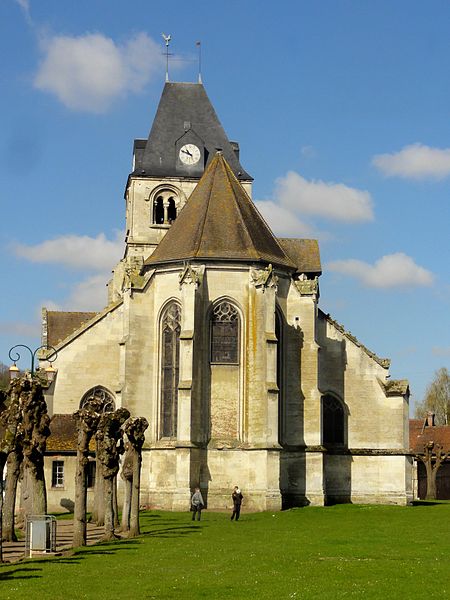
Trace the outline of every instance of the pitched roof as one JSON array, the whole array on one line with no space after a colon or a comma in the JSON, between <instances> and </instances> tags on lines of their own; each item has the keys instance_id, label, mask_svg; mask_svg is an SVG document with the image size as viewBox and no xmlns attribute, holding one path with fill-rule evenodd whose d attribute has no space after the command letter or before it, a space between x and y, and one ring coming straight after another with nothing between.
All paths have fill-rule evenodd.
<instances>
[{"instance_id":1,"label":"pitched roof","mask_svg":"<svg viewBox=\"0 0 450 600\"><path fill-rule=\"evenodd\" d=\"M297 269L296 273L308 273L320 275L322 273L319 248L318 241L314 239L284 238L276 238L287 255L292 259Z\"/></svg>"},{"instance_id":2,"label":"pitched roof","mask_svg":"<svg viewBox=\"0 0 450 600\"><path fill-rule=\"evenodd\" d=\"M77 312L55 311L48 311L44 308L43 313L44 345L55 346L85 323L94 317L98 313L92 312Z\"/></svg>"},{"instance_id":3,"label":"pitched roof","mask_svg":"<svg viewBox=\"0 0 450 600\"><path fill-rule=\"evenodd\" d=\"M424 419L409 419L409 437L410 447L413 452L419 453L423 452L424 446L427 443L432 441L443 446L444 451L450 450L450 425L440 426L428 426Z\"/></svg>"},{"instance_id":4,"label":"pitched roof","mask_svg":"<svg viewBox=\"0 0 450 600\"><path fill-rule=\"evenodd\" d=\"M50 422L50 435L47 440L46 447L47 452L77 452L77 431L76 420L72 414L62 414L58 413L53 415ZM89 445L89 449L91 452L95 451L95 440L92 438Z\"/></svg>"},{"instance_id":5,"label":"pitched roof","mask_svg":"<svg viewBox=\"0 0 450 600\"><path fill-rule=\"evenodd\" d=\"M50 424L50 435L47 440L46 449L49 452L76 451L77 447L77 433L75 420L72 414L55 414L52 418Z\"/></svg>"},{"instance_id":6,"label":"pitched roof","mask_svg":"<svg viewBox=\"0 0 450 600\"><path fill-rule=\"evenodd\" d=\"M226 260L270 263L293 270L295 266L282 248L247 194L233 173L229 165L221 153L217 153L184 207L152 255L145 261L144 265L152 265L170 262L178 262L191 259L204 260Z\"/></svg>"},{"instance_id":7,"label":"pitched roof","mask_svg":"<svg viewBox=\"0 0 450 600\"><path fill-rule=\"evenodd\" d=\"M184 136L194 136L191 141L200 140L206 151L207 165L220 147L234 174L241 180L251 181L252 177L245 171L240 163L238 153L238 144L229 140L206 93L202 84L196 83L175 83L169 82L165 84L156 115L147 141L143 140L135 140L134 150L135 160L135 169L132 175L145 177L154 176L163 177L185 175L200 178L203 169L194 171L178 163L176 143Z\"/></svg>"}]
</instances>

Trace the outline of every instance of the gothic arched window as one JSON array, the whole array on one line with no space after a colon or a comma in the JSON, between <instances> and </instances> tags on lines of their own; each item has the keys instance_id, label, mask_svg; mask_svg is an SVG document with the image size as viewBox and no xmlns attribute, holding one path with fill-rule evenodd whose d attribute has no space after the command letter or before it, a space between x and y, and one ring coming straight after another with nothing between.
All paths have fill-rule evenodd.
<instances>
[{"instance_id":1,"label":"gothic arched window","mask_svg":"<svg viewBox=\"0 0 450 600\"><path fill-rule=\"evenodd\" d=\"M341 401L335 397L329 394L322 396L322 434L323 444L344 444L345 434L345 422L344 407Z\"/></svg>"},{"instance_id":2,"label":"gothic arched window","mask_svg":"<svg viewBox=\"0 0 450 600\"><path fill-rule=\"evenodd\" d=\"M113 412L115 409L115 404L113 396L107 389L101 386L96 386L85 393L81 400L79 405L80 409L87 408L90 404L99 403L102 413Z\"/></svg>"},{"instance_id":3,"label":"gothic arched window","mask_svg":"<svg viewBox=\"0 0 450 600\"><path fill-rule=\"evenodd\" d=\"M175 302L171 302L164 311L161 322L161 400L160 427L160 437L176 437L177 433L177 417L178 395L180 340L181 322L181 311L179 305Z\"/></svg>"},{"instance_id":4,"label":"gothic arched window","mask_svg":"<svg viewBox=\"0 0 450 600\"><path fill-rule=\"evenodd\" d=\"M237 309L229 302L223 301L213 309L211 319L211 363L220 363L239 364L239 315Z\"/></svg>"}]
</instances>

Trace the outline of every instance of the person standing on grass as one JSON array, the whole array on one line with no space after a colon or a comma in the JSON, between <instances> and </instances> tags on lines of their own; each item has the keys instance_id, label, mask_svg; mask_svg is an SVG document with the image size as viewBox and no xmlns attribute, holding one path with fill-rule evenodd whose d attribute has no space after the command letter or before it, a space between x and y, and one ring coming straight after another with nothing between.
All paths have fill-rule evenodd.
<instances>
[{"instance_id":1,"label":"person standing on grass","mask_svg":"<svg viewBox=\"0 0 450 600\"><path fill-rule=\"evenodd\" d=\"M204 507L204 503L202 495L199 487L196 487L191 499L192 520L194 521L197 513L197 520L200 521L201 517L201 512Z\"/></svg>"},{"instance_id":2,"label":"person standing on grass","mask_svg":"<svg viewBox=\"0 0 450 600\"><path fill-rule=\"evenodd\" d=\"M234 520L238 521L240 516L240 511L243 498L243 496L238 486L235 486L233 492L232 491L233 508L233 512L230 520Z\"/></svg>"}]
</instances>

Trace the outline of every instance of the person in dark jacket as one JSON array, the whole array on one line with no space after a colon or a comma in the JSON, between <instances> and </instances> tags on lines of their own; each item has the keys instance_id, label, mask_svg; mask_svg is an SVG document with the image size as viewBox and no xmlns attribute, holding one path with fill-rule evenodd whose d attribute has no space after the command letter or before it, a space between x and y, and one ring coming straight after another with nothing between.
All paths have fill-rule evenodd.
<instances>
[{"instance_id":1,"label":"person in dark jacket","mask_svg":"<svg viewBox=\"0 0 450 600\"><path fill-rule=\"evenodd\" d=\"M240 511L243 498L243 496L238 486L235 486L233 492L232 491L233 508L233 512L230 520L234 520L238 521L240 516Z\"/></svg>"},{"instance_id":2,"label":"person in dark jacket","mask_svg":"<svg viewBox=\"0 0 450 600\"><path fill-rule=\"evenodd\" d=\"M196 487L194 492L191 498L191 503L192 519L194 522L196 514L199 522L201 518L201 512L204 507L204 503L202 495L200 491L200 488Z\"/></svg>"}]
</instances>

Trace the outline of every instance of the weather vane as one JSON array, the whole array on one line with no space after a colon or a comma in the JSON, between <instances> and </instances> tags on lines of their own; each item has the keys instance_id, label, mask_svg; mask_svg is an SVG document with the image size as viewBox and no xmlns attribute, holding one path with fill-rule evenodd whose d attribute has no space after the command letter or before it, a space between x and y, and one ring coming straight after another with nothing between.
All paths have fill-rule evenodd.
<instances>
[{"instance_id":1,"label":"weather vane","mask_svg":"<svg viewBox=\"0 0 450 600\"><path fill-rule=\"evenodd\" d=\"M166 48L166 82L170 81L169 80L169 44L171 40L171 34L167 35L163 33L162 34L162 38L164 39Z\"/></svg>"}]
</instances>

